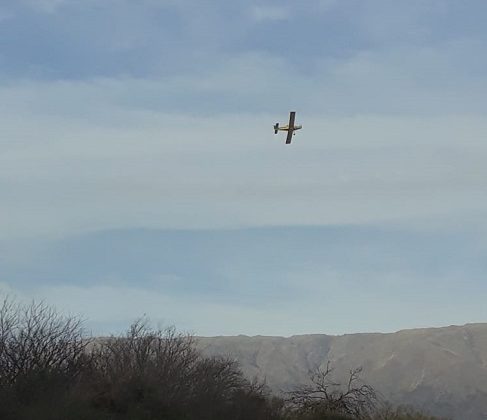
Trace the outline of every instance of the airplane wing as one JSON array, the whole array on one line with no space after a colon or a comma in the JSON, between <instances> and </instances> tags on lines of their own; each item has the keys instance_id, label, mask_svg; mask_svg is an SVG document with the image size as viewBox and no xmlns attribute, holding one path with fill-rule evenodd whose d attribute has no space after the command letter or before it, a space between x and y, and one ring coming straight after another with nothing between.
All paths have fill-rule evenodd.
<instances>
[{"instance_id":1,"label":"airplane wing","mask_svg":"<svg viewBox=\"0 0 487 420\"><path fill-rule=\"evenodd\" d=\"M290 113L289 124L289 128L294 128L295 116L296 112L292 111Z\"/></svg>"},{"instance_id":2,"label":"airplane wing","mask_svg":"<svg viewBox=\"0 0 487 420\"><path fill-rule=\"evenodd\" d=\"M291 142L294 130L290 128L288 131L287 137L286 140L286 144L290 144Z\"/></svg>"}]
</instances>

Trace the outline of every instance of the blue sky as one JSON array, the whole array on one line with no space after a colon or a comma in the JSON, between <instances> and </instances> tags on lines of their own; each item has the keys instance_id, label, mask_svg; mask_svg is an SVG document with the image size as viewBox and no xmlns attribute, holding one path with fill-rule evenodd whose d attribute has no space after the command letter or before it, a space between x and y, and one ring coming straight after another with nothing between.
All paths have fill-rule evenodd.
<instances>
[{"instance_id":1,"label":"blue sky","mask_svg":"<svg viewBox=\"0 0 487 420\"><path fill-rule=\"evenodd\" d=\"M117 330L144 313L154 320L202 335L332 333L374 331L486 321L487 308L484 304L487 252L486 137L487 59L485 55L487 5L482 1L417 0L409 2L333 0L286 1L106 0L6 0L0 6L0 291L25 299L43 299L68 312L82 315L96 334ZM289 148L273 135L272 124L284 120L293 108L304 127Z\"/></svg>"}]
</instances>

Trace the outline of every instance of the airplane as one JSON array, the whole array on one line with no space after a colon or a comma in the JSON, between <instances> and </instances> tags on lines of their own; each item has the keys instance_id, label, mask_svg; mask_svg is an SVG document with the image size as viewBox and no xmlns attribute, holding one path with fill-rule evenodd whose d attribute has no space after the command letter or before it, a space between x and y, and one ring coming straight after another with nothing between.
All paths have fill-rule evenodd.
<instances>
[{"instance_id":1,"label":"airplane","mask_svg":"<svg viewBox=\"0 0 487 420\"><path fill-rule=\"evenodd\" d=\"M286 144L290 144L292 139L292 137L295 133L295 131L301 129L303 125L296 125L294 124L295 120L295 116L296 112L292 111L290 113L289 124L284 126L279 127L279 123L274 124L274 133L276 134L280 131L287 131L288 133L287 132Z\"/></svg>"}]
</instances>

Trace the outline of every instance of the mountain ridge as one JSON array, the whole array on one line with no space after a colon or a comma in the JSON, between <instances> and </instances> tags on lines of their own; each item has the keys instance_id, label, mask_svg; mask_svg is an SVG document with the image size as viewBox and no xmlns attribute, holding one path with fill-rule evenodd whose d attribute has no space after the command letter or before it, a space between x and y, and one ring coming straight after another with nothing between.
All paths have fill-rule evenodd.
<instances>
[{"instance_id":1,"label":"mountain ridge","mask_svg":"<svg viewBox=\"0 0 487 420\"><path fill-rule=\"evenodd\" d=\"M362 333L337 335L317 334L292 335L288 337L270 336L233 336L197 337L197 344L204 354L228 356L238 361L247 376L265 379L272 391L280 393L285 392L309 381L309 373L331 362L336 380L343 382L349 370L358 367L363 367L363 379L394 404L407 404L436 415L468 420L478 420L487 418L487 323L476 323L400 330L392 333Z\"/></svg>"}]
</instances>

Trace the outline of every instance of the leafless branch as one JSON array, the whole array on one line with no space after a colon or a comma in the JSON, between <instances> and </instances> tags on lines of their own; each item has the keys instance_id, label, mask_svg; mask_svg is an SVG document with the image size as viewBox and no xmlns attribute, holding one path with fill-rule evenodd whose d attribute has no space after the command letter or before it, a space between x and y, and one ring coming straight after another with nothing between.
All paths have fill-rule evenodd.
<instances>
[{"instance_id":1,"label":"leafless branch","mask_svg":"<svg viewBox=\"0 0 487 420\"><path fill-rule=\"evenodd\" d=\"M350 371L346 384L343 386L332 378L333 370L328 362L325 369L321 368L310 374L311 384L302 386L294 391L290 392L287 400L297 411L318 412L326 412L343 414L352 416L359 419L367 419L376 407L377 401L377 394L371 386L363 383L360 377L363 368L357 368Z\"/></svg>"}]
</instances>

